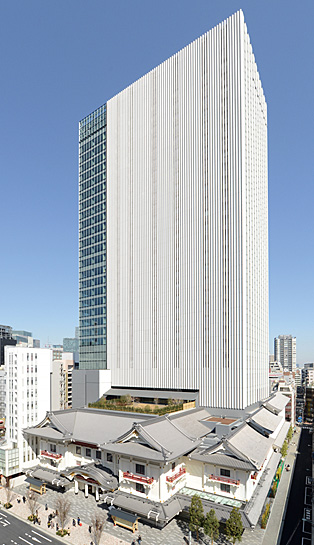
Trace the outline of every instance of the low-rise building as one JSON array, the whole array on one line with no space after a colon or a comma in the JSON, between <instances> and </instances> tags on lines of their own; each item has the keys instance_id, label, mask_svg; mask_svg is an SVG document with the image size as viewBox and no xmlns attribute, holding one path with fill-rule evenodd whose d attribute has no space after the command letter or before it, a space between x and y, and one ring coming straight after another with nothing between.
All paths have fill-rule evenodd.
<instances>
[{"instance_id":1,"label":"low-rise building","mask_svg":"<svg viewBox=\"0 0 314 545\"><path fill-rule=\"evenodd\" d=\"M23 330L13 330L12 333L12 337L16 340L16 344L19 346L23 347L36 348L40 348L40 340L36 339L33 338L33 336L32 332L27 331Z\"/></svg>"},{"instance_id":2,"label":"low-rise building","mask_svg":"<svg viewBox=\"0 0 314 545\"><path fill-rule=\"evenodd\" d=\"M290 422L294 426L296 419L296 389L295 382L293 378L292 373L288 372L284 372L283 377L278 381L278 387L277 391L288 397L289 401L285 409L285 416L286 420Z\"/></svg>"},{"instance_id":3,"label":"low-rise building","mask_svg":"<svg viewBox=\"0 0 314 545\"><path fill-rule=\"evenodd\" d=\"M73 353L62 352L62 359L57 359L52 362L51 385L51 403L50 410L54 411L62 409L66 409L72 407L72 373L74 366L74 362Z\"/></svg>"},{"instance_id":4,"label":"low-rise building","mask_svg":"<svg viewBox=\"0 0 314 545\"><path fill-rule=\"evenodd\" d=\"M285 421L285 408L290 399L276 392L260 406L255 406L246 411L238 411L198 408L163 416L158 416L93 409L81 409L50 412L40 424L24 430L24 437L34 450L35 466L27 471L32 478L42 479L44 470L47 474L47 485L49 481L59 482L63 486L72 482L76 493L80 489L84 490L86 497L90 492L110 505L162 526L182 511L188 511L192 496L196 493L201 497L205 513L213 507L220 519L227 517L233 506L239 507L244 527L251 527L256 525L281 457L280 450L289 428L289 423Z\"/></svg>"},{"instance_id":5,"label":"low-rise building","mask_svg":"<svg viewBox=\"0 0 314 545\"><path fill-rule=\"evenodd\" d=\"M5 346L5 369L6 389L5 412L5 425L6 429L5 440L0 446L0 472L7 477L20 473L24 467L34 465L35 455L35 444L26 442L22 432L23 428L35 425L43 419L50 406L50 383L51 361L51 349L30 348L17 346Z\"/></svg>"}]
</instances>

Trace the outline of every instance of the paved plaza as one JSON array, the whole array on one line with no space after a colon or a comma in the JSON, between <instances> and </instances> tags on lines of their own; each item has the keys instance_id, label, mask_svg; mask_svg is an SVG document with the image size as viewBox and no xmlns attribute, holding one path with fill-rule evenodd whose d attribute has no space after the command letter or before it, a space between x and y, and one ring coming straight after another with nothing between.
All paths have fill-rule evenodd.
<instances>
[{"instance_id":1,"label":"paved plaza","mask_svg":"<svg viewBox=\"0 0 314 545\"><path fill-rule=\"evenodd\" d=\"M101 545L128 545L141 534L142 540L142 545L189 545L189 532L187 522L177 519L172 520L166 527L161 530L139 522L139 531L133 535L131 531L120 527L114 527L113 523L108 514L107 508L101 503L97 504L94 496L84 497L82 490L76 495L73 488L71 488L62 494L70 500L71 506L69 522L70 536L63 538L62 542L74 545L91 545L93 537L89 532L88 527L91 523L94 513L101 511L106 515L105 529L101 541ZM277 519L276 500L272 508L273 514L270 520L267 534L258 526L253 530L248 529L243 533L241 545L269 545L276 542L280 523ZM41 530L55 537L55 529L48 529L47 524L48 514L52 512L55 508L56 499L60 492L48 488L43 496L38 495L39 511L38 515L41 520ZM29 514L28 506L23 504L22 498L27 492L27 482L14 488L11 512L22 519L26 521ZM289 449L289 462L293 465L293 459L298 442L298 433ZM287 492L291 475L284 475L281 485L281 495ZM226 545L230 543L222 534L215 545ZM200 532L200 544L209 545L211 541ZM72 518L76 519L79 515L83 526L72 526ZM3 505L5 499L5 490L0 488L0 500ZM192 535L191 545L197 545L196 538ZM277 510L281 506L284 498L280 497L280 501ZM268 544L264 541L267 536ZM48 510L44 509L47 503ZM270 540L270 534L274 538Z\"/></svg>"},{"instance_id":2,"label":"paved plaza","mask_svg":"<svg viewBox=\"0 0 314 545\"><path fill-rule=\"evenodd\" d=\"M107 518L100 545L124 545L129 544L141 534L142 540L142 545L189 545L189 530L185 521L174 519L163 529L154 528L145 524L139 523L139 531L133 535L130 531L120 527L114 527L106 508L102 508L102 504L97 504L93 495L86 498L81 490L76 496L72 488L63 494L70 499L71 505L70 517L68 526L70 530L70 536L62 539L64 543L79 545L90 545L92 536L87 529L95 512L103 510ZM38 515L41 520L40 530L55 536L55 529L48 529L47 524L48 516L55 508L56 496L61 493L48 488L43 496L38 495ZM26 483L15 488L12 502L14 507L9 511L25 521L30 513L27 505L23 504L22 497L26 495L27 487ZM263 530L258 528L253 531L245 530L242 541L242 545L261 545L264 534ZM72 526L72 519L79 516L82 522L82 527ZM200 533L200 543L209 545L210 540ZM230 542L222 535L216 543L222 545ZM0 500L3 504L5 500L5 491L0 488ZM197 541L192 537L191 544L196 545ZM44 509L47 503L48 510Z\"/></svg>"}]
</instances>

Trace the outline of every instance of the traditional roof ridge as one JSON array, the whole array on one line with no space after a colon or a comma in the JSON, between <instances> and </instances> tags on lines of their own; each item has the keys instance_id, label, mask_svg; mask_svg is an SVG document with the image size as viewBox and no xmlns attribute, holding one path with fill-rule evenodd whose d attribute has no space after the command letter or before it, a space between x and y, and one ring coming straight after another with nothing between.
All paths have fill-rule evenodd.
<instances>
[{"instance_id":1,"label":"traditional roof ridge","mask_svg":"<svg viewBox=\"0 0 314 545\"><path fill-rule=\"evenodd\" d=\"M60 421L53 412L49 412L48 411L47 416L52 424L65 436L63 437L72 437L73 433L68 430Z\"/></svg>"},{"instance_id":2,"label":"traditional roof ridge","mask_svg":"<svg viewBox=\"0 0 314 545\"><path fill-rule=\"evenodd\" d=\"M257 465L255 461L253 460L248 456L242 453L242 452L232 445L231 445L227 439L223 440L223 441L226 445L228 450L236 457L241 460L244 461L250 462L256 469L257 467Z\"/></svg>"},{"instance_id":3,"label":"traditional roof ridge","mask_svg":"<svg viewBox=\"0 0 314 545\"><path fill-rule=\"evenodd\" d=\"M178 431L183 435L190 440L194 442L195 441L199 439L198 437L193 437L184 432L182 429L175 424L174 423L168 416L167 414L166 416L166 420Z\"/></svg>"},{"instance_id":4,"label":"traditional roof ridge","mask_svg":"<svg viewBox=\"0 0 314 545\"><path fill-rule=\"evenodd\" d=\"M115 440L111 442L112 444L119 443L125 443L136 433L138 437L142 438L144 442L148 443L148 446L154 449L163 454L165 459L171 452L169 451L155 439L145 429L140 423L134 422L132 428L122 435Z\"/></svg>"},{"instance_id":5,"label":"traditional roof ridge","mask_svg":"<svg viewBox=\"0 0 314 545\"><path fill-rule=\"evenodd\" d=\"M165 459L167 456L173 452L170 451L160 443L145 429L143 427L139 422L135 426L136 432L137 430L140 435L142 435L145 440L145 435L147 435L149 440L146 439L146 440L150 446L154 446L150 443L152 442L154 444L159 446L160 451L163 455ZM142 434L140 431L138 430L142 430Z\"/></svg>"}]
</instances>

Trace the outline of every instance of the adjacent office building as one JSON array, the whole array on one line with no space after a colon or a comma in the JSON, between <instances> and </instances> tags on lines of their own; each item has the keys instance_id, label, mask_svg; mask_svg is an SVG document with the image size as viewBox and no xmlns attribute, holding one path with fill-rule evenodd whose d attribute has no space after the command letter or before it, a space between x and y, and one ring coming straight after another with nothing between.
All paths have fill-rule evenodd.
<instances>
[{"instance_id":1,"label":"adjacent office building","mask_svg":"<svg viewBox=\"0 0 314 545\"><path fill-rule=\"evenodd\" d=\"M35 454L35 444L29 444L24 440L22 432L23 428L36 424L42 420L50 407L50 377L52 353L50 349L42 349L13 346L6 346L5 353L6 397L5 406L6 440L0 447L0 472L6 476L18 474L22 468L34 464Z\"/></svg>"},{"instance_id":2,"label":"adjacent office building","mask_svg":"<svg viewBox=\"0 0 314 545\"><path fill-rule=\"evenodd\" d=\"M32 332L27 331L23 330L14 330L12 333L13 337L16 341L18 346L40 348L40 340L36 339L33 338L33 336Z\"/></svg>"},{"instance_id":3,"label":"adjacent office building","mask_svg":"<svg viewBox=\"0 0 314 545\"><path fill-rule=\"evenodd\" d=\"M112 386L199 391L199 403L204 406L242 408L268 396L268 250L267 107L243 13L239 11L121 92L80 122L79 212L80 236L80 369L86 374L82 385L86 392L89 371L111 370Z\"/></svg>"},{"instance_id":4,"label":"adjacent office building","mask_svg":"<svg viewBox=\"0 0 314 545\"><path fill-rule=\"evenodd\" d=\"M2 420L2 424L0 426L0 435L3 430L4 425L3 420L5 416L5 410L6 388L6 375L4 367L4 352L5 346L16 346L16 341L12 335L12 327L5 325L0 325L0 419Z\"/></svg>"},{"instance_id":5,"label":"adjacent office building","mask_svg":"<svg viewBox=\"0 0 314 545\"><path fill-rule=\"evenodd\" d=\"M5 346L14 346L16 345L16 341L14 337L13 338L12 326L0 325L0 367L4 365L4 350Z\"/></svg>"},{"instance_id":6,"label":"adjacent office building","mask_svg":"<svg viewBox=\"0 0 314 545\"><path fill-rule=\"evenodd\" d=\"M72 352L63 352L62 359L56 359L52 361L50 388L50 409L51 411L70 408L72 405L72 374L74 366L74 357Z\"/></svg>"},{"instance_id":7,"label":"adjacent office building","mask_svg":"<svg viewBox=\"0 0 314 545\"><path fill-rule=\"evenodd\" d=\"M283 367L288 369L294 372L296 369L296 337L292 337L292 335L280 335L274 339L274 355L275 361L280 362Z\"/></svg>"}]
</instances>

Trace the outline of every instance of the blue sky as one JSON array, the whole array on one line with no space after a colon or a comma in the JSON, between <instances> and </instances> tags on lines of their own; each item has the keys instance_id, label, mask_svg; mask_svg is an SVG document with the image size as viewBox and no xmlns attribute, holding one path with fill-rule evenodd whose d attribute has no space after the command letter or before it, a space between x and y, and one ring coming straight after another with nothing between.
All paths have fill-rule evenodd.
<instances>
[{"instance_id":1,"label":"blue sky","mask_svg":"<svg viewBox=\"0 0 314 545\"><path fill-rule=\"evenodd\" d=\"M0 5L0 45L1 51L0 122L1 230L1 270L0 323L32 331L42 344L62 342L62 337L74 335L74 328L78 323L78 182L78 121L135 80L240 8L244 11L268 106L269 136L269 241L270 349L272 353L274 335L291 333L297 337L297 359L299 363L314 360L314 291L313 284L314 250L313 238L314 226L313 214L314 40L313 36L314 6L313 0L304 0L299 4L290 0L205 0L161 0L154 2L147 0L54 0L48 1L38 0L2 1Z\"/></svg>"}]
</instances>

